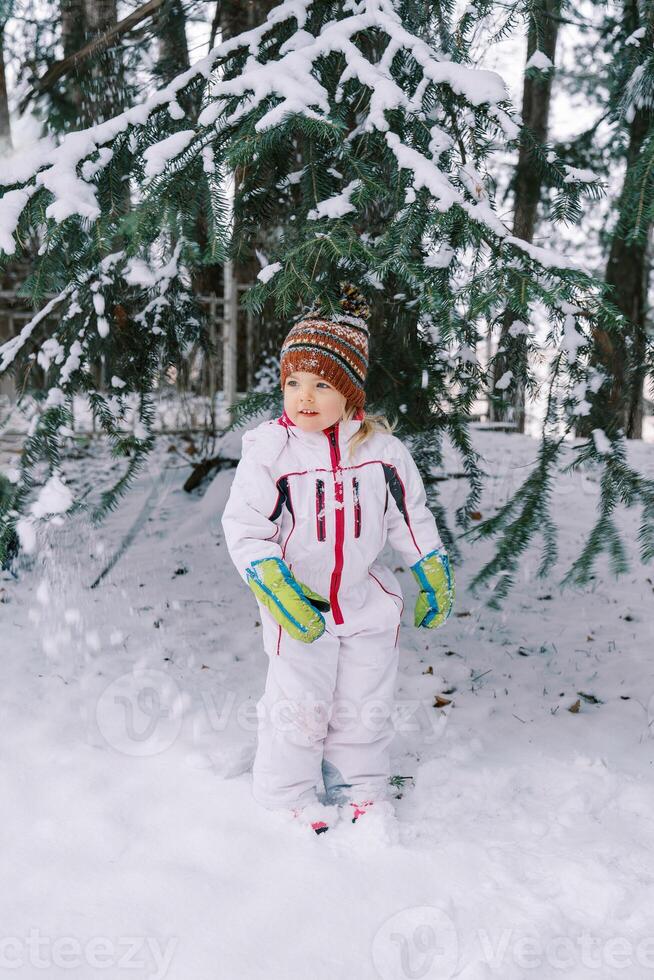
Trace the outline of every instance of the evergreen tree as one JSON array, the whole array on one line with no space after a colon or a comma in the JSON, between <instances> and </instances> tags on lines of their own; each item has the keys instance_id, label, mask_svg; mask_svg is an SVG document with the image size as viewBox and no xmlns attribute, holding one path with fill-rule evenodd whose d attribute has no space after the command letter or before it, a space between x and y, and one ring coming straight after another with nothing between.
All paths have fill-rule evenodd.
<instances>
[{"instance_id":1,"label":"evergreen tree","mask_svg":"<svg viewBox=\"0 0 654 980\"><path fill-rule=\"evenodd\" d=\"M409 439L423 473L441 462L443 438L449 435L470 478L470 491L456 518L459 529L470 534L470 512L478 501L483 476L468 428L471 405L488 383L474 352L489 323L507 308L532 357L553 355L539 464L507 509L475 532L501 535L498 558L478 574L481 583L498 569L505 571L495 595L503 595L533 532L544 533L544 570L555 560L555 539L548 495L565 437L573 428L581 394L595 383L587 358L593 331L615 332L615 312L604 303L599 286L564 256L513 235L494 210L494 151L517 146L520 134L501 78L471 65L468 47L473 32L494 6L490 0L475 0L457 20L449 0L429 5L409 0L287 0L272 9L266 22L224 42L142 105L84 131L68 135L56 150L39 150L5 179L0 205L0 246L10 254L37 224L48 231L29 285L37 305L51 289L60 324L45 337L41 313L0 354L0 370L21 370L34 358L47 362L52 388L28 435L14 500L1 519L8 532L25 505L39 460L55 470L70 429L70 394L83 391L117 452L132 457L120 482L104 494L96 518L117 502L152 444L152 399L161 371L183 359L186 345L202 338L203 326L187 284L196 266L246 254L255 224L279 214L279 196L289 201L286 219L271 238L270 255L244 302L256 316L268 301L284 326L317 303L336 312L342 279L355 282L372 306L369 405L399 418L399 433ZM578 217L581 197L596 181L548 154L542 161L551 185L558 188L557 213L563 219ZM102 351L119 367L110 396L97 390L86 365ZM259 392L237 415L279 404L279 391ZM428 489L445 537L456 556L454 532L440 509L433 480ZM241 168L233 221L224 199L225 180ZM126 179L135 190L131 213L125 215L113 205ZM123 428L128 399L136 399L141 427L127 435ZM530 329L536 307L546 312L550 327L542 343ZM578 460L604 458L605 447L590 439L578 451ZM209 234L201 249L196 238L199 210L204 208ZM200 99L201 113L188 118L186 104ZM301 147L302 168L297 167L294 147ZM125 245L111 252L117 235ZM594 555L607 543L598 539Z\"/></svg>"}]
</instances>

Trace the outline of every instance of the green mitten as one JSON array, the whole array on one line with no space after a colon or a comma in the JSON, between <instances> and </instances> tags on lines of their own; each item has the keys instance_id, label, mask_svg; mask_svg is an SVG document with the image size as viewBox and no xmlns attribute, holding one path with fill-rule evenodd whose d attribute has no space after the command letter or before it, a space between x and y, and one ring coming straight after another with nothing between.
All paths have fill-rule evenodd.
<instances>
[{"instance_id":1,"label":"green mitten","mask_svg":"<svg viewBox=\"0 0 654 980\"><path fill-rule=\"evenodd\" d=\"M248 584L257 598L270 612L275 619L287 632L291 637L302 642L311 643L320 637L325 629L325 621L321 613L329 611L330 603L294 578L285 562L281 558L272 557L253 561L246 571Z\"/></svg>"},{"instance_id":2,"label":"green mitten","mask_svg":"<svg viewBox=\"0 0 654 980\"><path fill-rule=\"evenodd\" d=\"M420 587L420 591L416 602L414 622L416 627L435 628L443 624L450 614L453 606L455 594L454 578L447 554L444 550L438 549L426 555L412 566L411 569Z\"/></svg>"}]
</instances>

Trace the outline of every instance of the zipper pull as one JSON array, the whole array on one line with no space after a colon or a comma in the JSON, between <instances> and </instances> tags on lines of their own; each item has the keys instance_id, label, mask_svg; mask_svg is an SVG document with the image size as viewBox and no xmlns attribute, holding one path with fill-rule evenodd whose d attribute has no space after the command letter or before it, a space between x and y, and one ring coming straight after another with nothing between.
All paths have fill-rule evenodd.
<instances>
[{"instance_id":1,"label":"zipper pull","mask_svg":"<svg viewBox=\"0 0 654 980\"><path fill-rule=\"evenodd\" d=\"M337 438L335 429L331 429L329 432L329 440L333 449L334 461L336 469L340 470L340 458L339 456Z\"/></svg>"}]
</instances>

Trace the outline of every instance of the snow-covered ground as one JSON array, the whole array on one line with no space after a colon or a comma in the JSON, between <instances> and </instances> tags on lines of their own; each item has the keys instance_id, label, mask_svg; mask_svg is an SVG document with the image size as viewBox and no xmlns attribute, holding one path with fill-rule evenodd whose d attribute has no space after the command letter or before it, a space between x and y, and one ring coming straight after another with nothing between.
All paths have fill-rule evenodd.
<instances>
[{"instance_id":1,"label":"snow-covered ground","mask_svg":"<svg viewBox=\"0 0 654 980\"><path fill-rule=\"evenodd\" d=\"M536 550L522 562L521 577L502 612L491 612L465 586L491 547L464 545L455 616L432 635L411 626L414 590L411 572L397 571L406 593L393 772L406 778L395 802L397 823L368 814L355 826L343 820L321 837L257 807L251 799L249 770L255 745L255 705L263 689L266 666L254 600L228 560L219 521L234 470L221 470L203 494L182 491L187 470L164 436L136 487L98 532L78 520L51 528L39 551L0 579L2 736L0 770L4 844L0 973L22 978L123 977L180 980L298 980L438 978L654 978L654 636L654 569L640 565L632 542L633 570L616 583L602 562L590 589L560 592L557 583L593 521L598 474L561 478L552 497L561 532L561 563L548 581L535 580ZM491 513L522 480L537 449L529 437L478 432L475 438L491 475L481 511ZM95 447L65 464L68 485L94 496L121 465ZM631 449L641 470L654 472L654 447L635 443ZM132 528L131 545L94 589L90 586ZM452 515L465 489L456 478L441 485ZM619 523L635 542L638 514L624 512ZM226 437L224 454L238 456L240 434ZM437 694L451 703L434 707Z\"/></svg>"}]
</instances>

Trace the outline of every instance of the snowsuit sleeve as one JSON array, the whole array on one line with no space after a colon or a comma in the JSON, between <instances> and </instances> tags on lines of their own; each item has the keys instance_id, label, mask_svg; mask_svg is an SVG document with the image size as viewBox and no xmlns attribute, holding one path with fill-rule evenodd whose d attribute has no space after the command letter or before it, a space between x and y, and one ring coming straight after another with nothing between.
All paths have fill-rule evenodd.
<instances>
[{"instance_id":1,"label":"snowsuit sleeve","mask_svg":"<svg viewBox=\"0 0 654 980\"><path fill-rule=\"evenodd\" d=\"M222 515L221 523L229 555L243 580L247 582L246 570L253 560L271 557L282 557L281 547L272 540L279 528L272 518L278 508L279 492L269 470L258 458L258 454L253 447L254 437L252 432L245 432L242 441L242 455L236 469L229 496Z\"/></svg>"},{"instance_id":2,"label":"snowsuit sleeve","mask_svg":"<svg viewBox=\"0 0 654 980\"><path fill-rule=\"evenodd\" d=\"M400 554L408 566L412 566L424 556L443 546L435 519L427 504L424 484L416 464L407 448L399 439L395 438L394 443L395 452L390 463L385 465L387 486L387 538L393 549Z\"/></svg>"}]
</instances>

